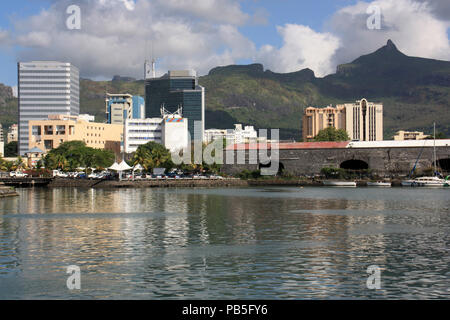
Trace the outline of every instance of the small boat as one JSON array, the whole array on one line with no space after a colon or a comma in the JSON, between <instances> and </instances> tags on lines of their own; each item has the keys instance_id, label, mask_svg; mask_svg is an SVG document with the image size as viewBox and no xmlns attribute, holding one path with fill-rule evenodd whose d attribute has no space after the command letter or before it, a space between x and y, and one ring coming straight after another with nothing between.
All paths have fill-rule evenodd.
<instances>
[{"instance_id":1,"label":"small boat","mask_svg":"<svg viewBox=\"0 0 450 320\"><path fill-rule=\"evenodd\" d=\"M390 182L376 181L378 182L367 182L367 186L372 187L391 187L392 185L392 183Z\"/></svg>"},{"instance_id":2,"label":"small boat","mask_svg":"<svg viewBox=\"0 0 450 320\"><path fill-rule=\"evenodd\" d=\"M346 181L323 181L323 184L326 186L344 187L355 187L357 186L356 182Z\"/></svg>"},{"instance_id":3,"label":"small boat","mask_svg":"<svg viewBox=\"0 0 450 320\"><path fill-rule=\"evenodd\" d=\"M446 181L445 180L435 176L431 177L421 177L414 180L414 182L418 185L416 186L425 187L444 187L446 183Z\"/></svg>"},{"instance_id":4,"label":"small boat","mask_svg":"<svg viewBox=\"0 0 450 320\"><path fill-rule=\"evenodd\" d=\"M407 180L402 181L402 186L419 187L449 187L449 176L445 179L441 178L437 168L436 145L435 146L436 136L436 125L434 122L434 135L433 156L434 172L434 176L430 176ZM421 154L419 154L419 158L417 159L413 169L410 174L410 177L416 168L416 166Z\"/></svg>"},{"instance_id":5,"label":"small boat","mask_svg":"<svg viewBox=\"0 0 450 320\"><path fill-rule=\"evenodd\" d=\"M403 186L410 187L415 186L415 181L413 180L405 180L401 182L402 187Z\"/></svg>"}]
</instances>

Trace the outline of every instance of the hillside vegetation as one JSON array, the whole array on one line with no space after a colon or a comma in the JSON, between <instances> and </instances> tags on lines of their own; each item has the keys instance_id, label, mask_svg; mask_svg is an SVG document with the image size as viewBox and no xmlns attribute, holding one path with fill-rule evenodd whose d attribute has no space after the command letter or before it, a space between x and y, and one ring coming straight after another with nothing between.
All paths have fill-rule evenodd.
<instances>
[{"instance_id":1,"label":"hillside vegetation","mask_svg":"<svg viewBox=\"0 0 450 320\"><path fill-rule=\"evenodd\" d=\"M373 53L362 56L350 63L338 66L336 73L322 78L316 78L312 70L306 69L291 73L281 74L265 70L262 64L236 65L215 68L199 79L200 84L206 88L206 128L233 128L233 124L238 123L253 125L257 128L281 128L281 139L301 139L301 120L303 109L309 106L321 106L358 100L364 97L372 101L381 101L384 105L384 123L385 139L390 139L396 130L418 130L431 133L433 120L437 122L438 130L450 136L450 62L405 56L389 39L386 45ZM126 78L116 77L114 81L101 81L81 80L81 112L95 114L97 121L105 120L105 93L127 93L144 96L144 82ZM17 100L13 98L0 99L1 124L8 125L17 121Z\"/></svg>"}]
</instances>

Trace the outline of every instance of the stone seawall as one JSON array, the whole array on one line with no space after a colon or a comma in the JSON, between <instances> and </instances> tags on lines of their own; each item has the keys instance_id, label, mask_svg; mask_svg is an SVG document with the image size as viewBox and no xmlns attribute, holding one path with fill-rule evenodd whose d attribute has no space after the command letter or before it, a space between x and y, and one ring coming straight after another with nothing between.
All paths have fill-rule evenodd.
<instances>
[{"instance_id":1,"label":"stone seawall","mask_svg":"<svg viewBox=\"0 0 450 320\"><path fill-rule=\"evenodd\" d=\"M239 187L287 186L308 187L323 187L322 181L318 180L292 179L272 179L250 180L229 179L221 180L159 180L137 181L121 181L99 180L83 180L58 178L54 180L47 186L51 188L62 188L66 187L77 188L193 188L197 187L202 188ZM358 180L356 184L360 187L366 187L368 180ZM392 180L392 187L401 187L401 180Z\"/></svg>"},{"instance_id":2,"label":"stone seawall","mask_svg":"<svg viewBox=\"0 0 450 320\"><path fill-rule=\"evenodd\" d=\"M71 187L84 188L164 188L177 187L181 188L198 187L234 187L247 186L249 185L247 181L236 179L214 180L170 180L126 181L98 180L87 180L83 179L79 180L75 179L55 179L47 186L53 188Z\"/></svg>"},{"instance_id":3,"label":"stone seawall","mask_svg":"<svg viewBox=\"0 0 450 320\"><path fill-rule=\"evenodd\" d=\"M19 196L18 195L14 188L10 187L4 186L4 184L0 184L0 198L9 197Z\"/></svg>"}]
</instances>

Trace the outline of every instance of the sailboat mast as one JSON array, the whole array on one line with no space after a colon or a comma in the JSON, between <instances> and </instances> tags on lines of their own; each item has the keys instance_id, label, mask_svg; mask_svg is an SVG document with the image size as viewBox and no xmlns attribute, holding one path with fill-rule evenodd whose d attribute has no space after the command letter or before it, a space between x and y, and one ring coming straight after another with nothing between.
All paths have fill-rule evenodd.
<instances>
[{"instance_id":1,"label":"sailboat mast","mask_svg":"<svg viewBox=\"0 0 450 320\"><path fill-rule=\"evenodd\" d=\"M434 121L434 150L433 148L434 156L434 173L436 176L437 172L436 153L436 124Z\"/></svg>"}]
</instances>

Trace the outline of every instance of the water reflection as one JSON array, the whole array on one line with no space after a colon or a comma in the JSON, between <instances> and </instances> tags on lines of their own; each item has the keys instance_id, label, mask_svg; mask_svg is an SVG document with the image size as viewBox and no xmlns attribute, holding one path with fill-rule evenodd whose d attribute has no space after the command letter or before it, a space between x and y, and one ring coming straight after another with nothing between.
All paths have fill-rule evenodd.
<instances>
[{"instance_id":1,"label":"water reflection","mask_svg":"<svg viewBox=\"0 0 450 320\"><path fill-rule=\"evenodd\" d=\"M197 298L201 299L242 298L262 299L285 298L421 298L448 297L449 258L447 249L449 243L448 190L410 190L409 194L402 189L383 190L365 189L288 188L226 189L130 189L118 190L68 189L20 189L20 198L0 201L0 298ZM64 268L73 264L80 266L83 274L82 292L69 292L65 286L66 275ZM378 265L383 269L382 290L370 291L365 286L367 277L366 270L369 265Z\"/></svg>"}]
</instances>

